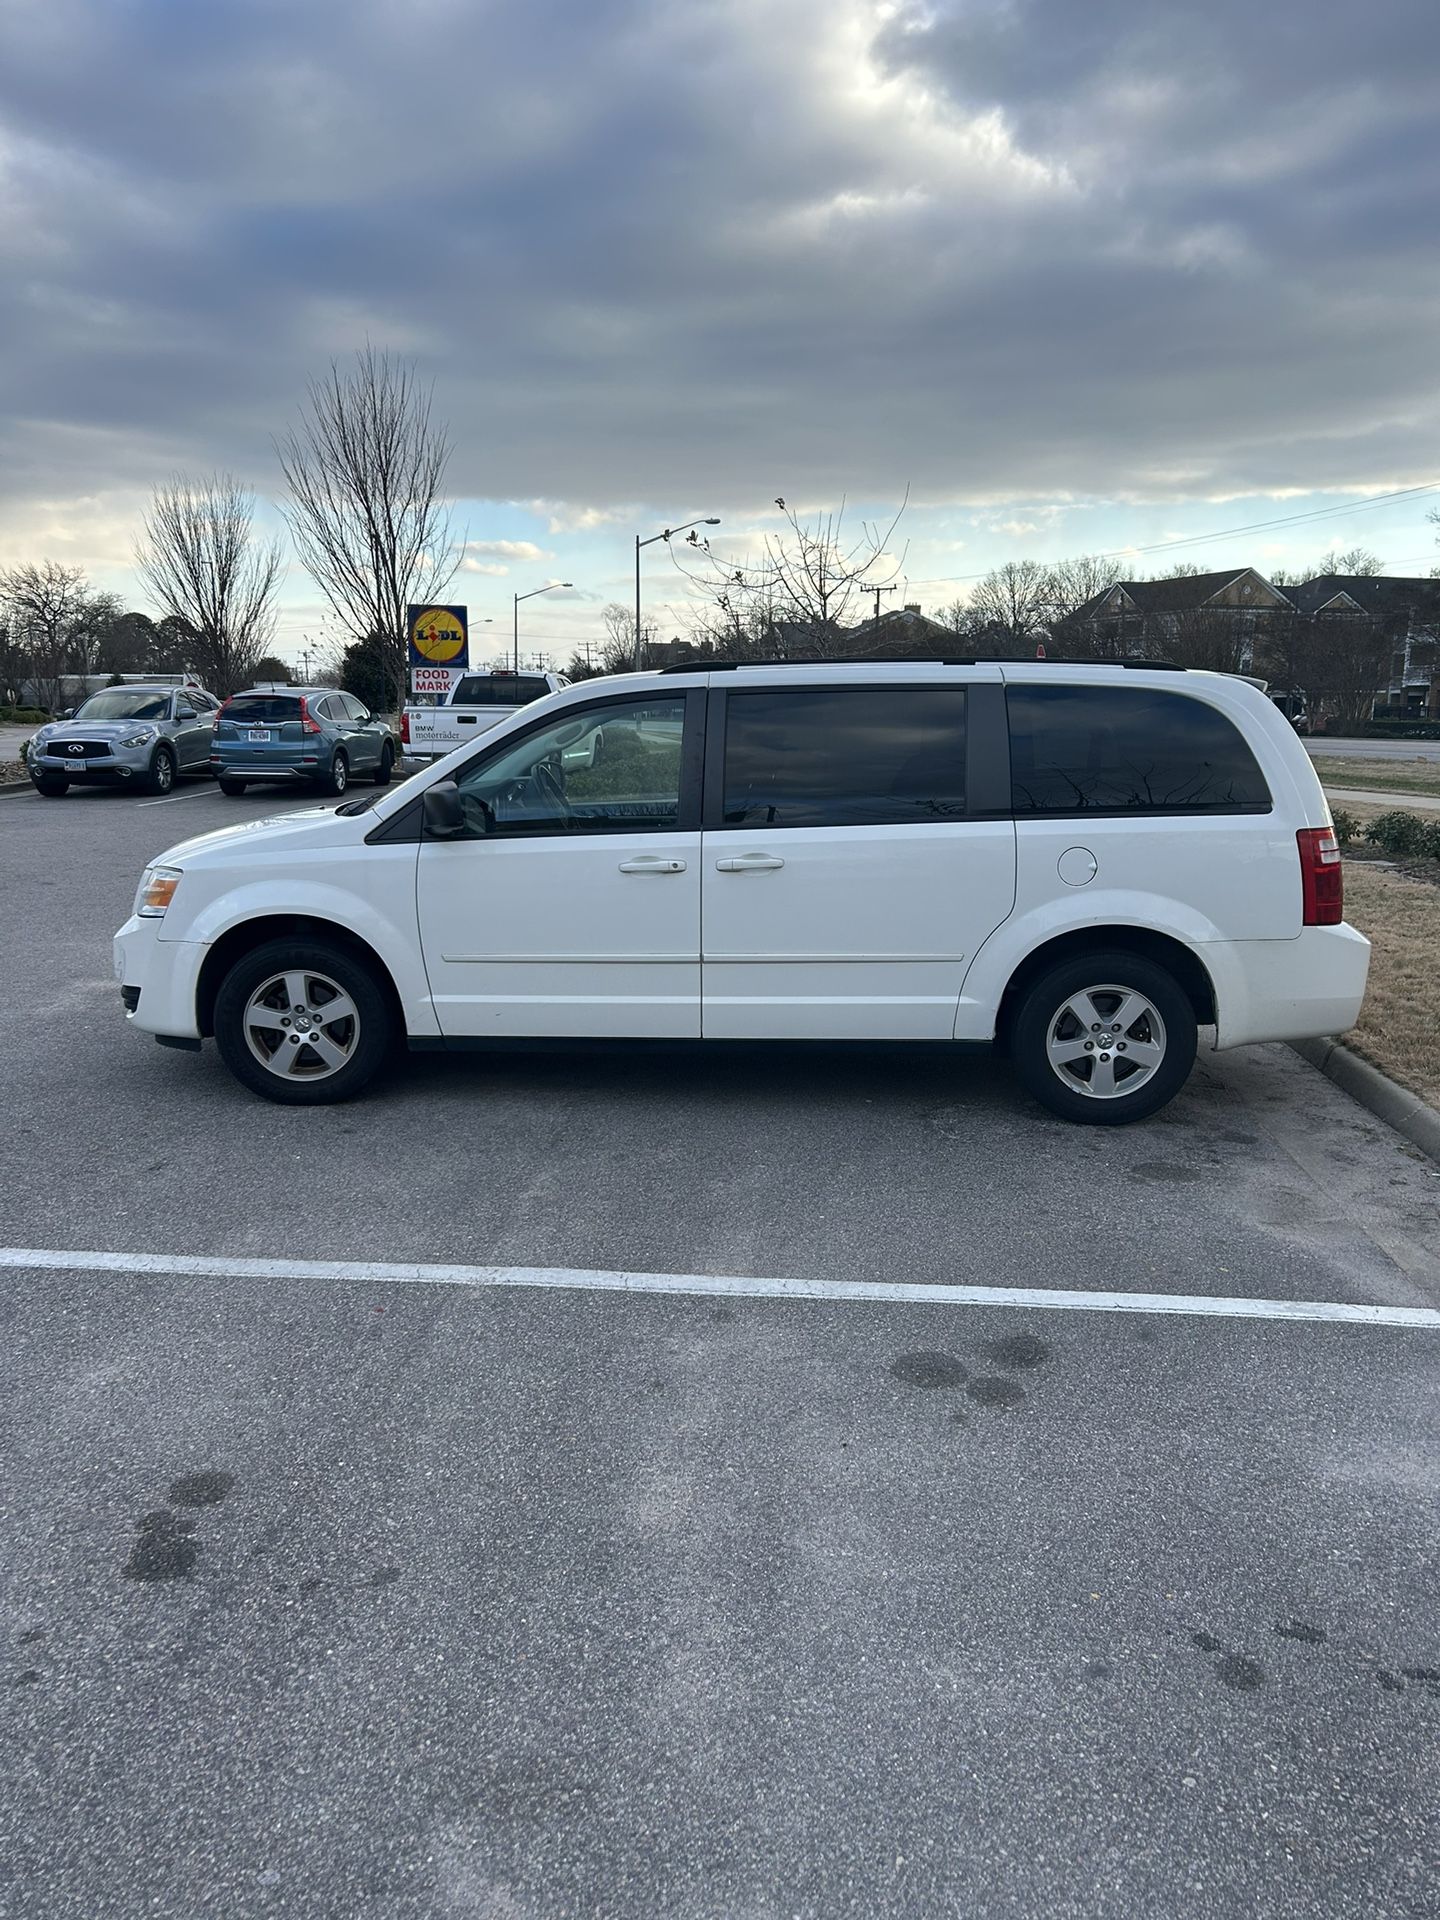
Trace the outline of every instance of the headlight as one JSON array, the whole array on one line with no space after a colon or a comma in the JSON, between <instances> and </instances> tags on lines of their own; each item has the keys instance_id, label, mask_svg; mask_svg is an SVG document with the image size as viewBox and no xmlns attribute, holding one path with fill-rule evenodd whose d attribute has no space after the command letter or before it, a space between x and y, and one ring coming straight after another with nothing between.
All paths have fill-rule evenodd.
<instances>
[{"instance_id":1,"label":"headlight","mask_svg":"<svg viewBox=\"0 0 1440 1920\"><path fill-rule=\"evenodd\" d=\"M156 730L152 727L144 727L131 736L124 739L120 742L121 746L127 748L136 748L148 744L155 736Z\"/></svg>"},{"instance_id":2,"label":"headlight","mask_svg":"<svg viewBox=\"0 0 1440 1920\"><path fill-rule=\"evenodd\" d=\"M146 869L136 900L135 913L142 917L162 917L171 901L182 876L180 869L162 866Z\"/></svg>"}]
</instances>

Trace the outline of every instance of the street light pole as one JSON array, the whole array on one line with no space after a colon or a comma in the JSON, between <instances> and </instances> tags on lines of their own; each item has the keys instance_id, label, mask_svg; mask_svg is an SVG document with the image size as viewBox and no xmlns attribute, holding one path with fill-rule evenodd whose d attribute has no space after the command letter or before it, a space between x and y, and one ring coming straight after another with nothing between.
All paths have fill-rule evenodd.
<instances>
[{"instance_id":1,"label":"street light pole","mask_svg":"<svg viewBox=\"0 0 1440 1920\"><path fill-rule=\"evenodd\" d=\"M574 583L568 582L552 582L545 586L527 593L513 595L513 633L512 666L514 673L519 674L518 607L523 600L563 587L568 589Z\"/></svg>"},{"instance_id":2,"label":"street light pole","mask_svg":"<svg viewBox=\"0 0 1440 1920\"><path fill-rule=\"evenodd\" d=\"M641 548L662 540L668 542L674 533L680 533L700 525L717 526L721 523L718 518L712 517L694 520L676 527L667 527L656 535L643 539L637 534L635 538L635 618L633 664L636 671L643 669L643 649L641 619Z\"/></svg>"}]
</instances>

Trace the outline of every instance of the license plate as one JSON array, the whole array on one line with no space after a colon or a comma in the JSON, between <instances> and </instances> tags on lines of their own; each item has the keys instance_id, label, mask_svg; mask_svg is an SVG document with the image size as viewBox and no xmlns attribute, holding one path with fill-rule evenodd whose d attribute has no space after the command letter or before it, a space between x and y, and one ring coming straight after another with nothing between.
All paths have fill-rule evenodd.
<instances>
[{"instance_id":1,"label":"license plate","mask_svg":"<svg viewBox=\"0 0 1440 1920\"><path fill-rule=\"evenodd\" d=\"M271 737L270 730L262 728L253 728L248 731L247 737L250 741L268 743Z\"/></svg>"}]
</instances>

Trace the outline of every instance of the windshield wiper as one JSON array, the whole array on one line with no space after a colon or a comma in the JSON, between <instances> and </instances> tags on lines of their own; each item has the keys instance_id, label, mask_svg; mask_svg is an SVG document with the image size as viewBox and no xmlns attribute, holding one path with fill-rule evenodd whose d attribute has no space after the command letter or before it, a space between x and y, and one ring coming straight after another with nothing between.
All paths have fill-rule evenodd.
<instances>
[{"instance_id":1,"label":"windshield wiper","mask_svg":"<svg viewBox=\"0 0 1440 1920\"><path fill-rule=\"evenodd\" d=\"M378 790L355 800L346 802L334 809L335 815L348 817L360 814L374 806L380 795Z\"/></svg>"}]
</instances>

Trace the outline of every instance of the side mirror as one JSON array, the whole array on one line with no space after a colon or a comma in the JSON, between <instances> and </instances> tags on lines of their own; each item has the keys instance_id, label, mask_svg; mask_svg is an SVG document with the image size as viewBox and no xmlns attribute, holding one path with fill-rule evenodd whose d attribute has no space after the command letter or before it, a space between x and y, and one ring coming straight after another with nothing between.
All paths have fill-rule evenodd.
<instances>
[{"instance_id":1,"label":"side mirror","mask_svg":"<svg viewBox=\"0 0 1440 1920\"><path fill-rule=\"evenodd\" d=\"M443 780L427 789L422 799L422 816L424 831L427 837L440 839L456 837L465 830L465 820L456 783L452 780Z\"/></svg>"},{"instance_id":2,"label":"side mirror","mask_svg":"<svg viewBox=\"0 0 1440 1920\"><path fill-rule=\"evenodd\" d=\"M56 721L68 721L74 717L74 708L67 708L58 711L55 716Z\"/></svg>"}]
</instances>

